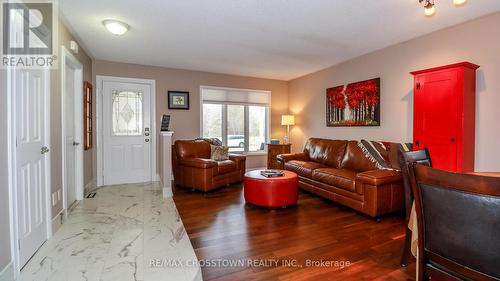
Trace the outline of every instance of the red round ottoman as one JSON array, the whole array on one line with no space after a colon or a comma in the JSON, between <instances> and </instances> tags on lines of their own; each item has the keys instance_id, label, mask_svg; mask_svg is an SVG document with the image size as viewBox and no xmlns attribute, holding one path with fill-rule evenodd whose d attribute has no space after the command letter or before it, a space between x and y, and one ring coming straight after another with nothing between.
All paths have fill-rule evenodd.
<instances>
[{"instance_id":1,"label":"red round ottoman","mask_svg":"<svg viewBox=\"0 0 500 281\"><path fill-rule=\"evenodd\" d=\"M246 201L252 204L265 207L284 207L296 204L298 200L298 175L289 171L283 171L284 175L281 177L273 177L269 178L265 177L260 174L261 170L254 170L246 173L244 177L244 196Z\"/></svg>"}]
</instances>

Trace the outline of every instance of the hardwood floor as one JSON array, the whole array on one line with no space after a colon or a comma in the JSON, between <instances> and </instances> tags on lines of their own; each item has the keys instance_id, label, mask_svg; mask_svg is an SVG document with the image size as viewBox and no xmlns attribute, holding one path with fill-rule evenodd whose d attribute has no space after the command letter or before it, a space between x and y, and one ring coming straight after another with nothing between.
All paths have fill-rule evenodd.
<instances>
[{"instance_id":1,"label":"hardwood floor","mask_svg":"<svg viewBox=\"0 0 500 281\"><path fill-rule=\"evenodd\" d=\"M213 264L202 267L203 279L210 280L415 280L415 263L413 259L407 268L400 267L399 262L404 242L404 218L398 214L385 217L380 223L349 209L310 194L301 192L298 205L284 209L270 210L246 204L243 197L242 183L205 194L178 187L174 189L174 200L197 256L200 261L211 261ZM308 260L317 262L337 260L338 264L320 266L308 264ZM230 266L219 266L221 262L242 262L246 265ZM267 265L248 264L248 260L262 259ZM341 266L340 262L349 262L350 266Z\"/></svg>"}]
</instances>

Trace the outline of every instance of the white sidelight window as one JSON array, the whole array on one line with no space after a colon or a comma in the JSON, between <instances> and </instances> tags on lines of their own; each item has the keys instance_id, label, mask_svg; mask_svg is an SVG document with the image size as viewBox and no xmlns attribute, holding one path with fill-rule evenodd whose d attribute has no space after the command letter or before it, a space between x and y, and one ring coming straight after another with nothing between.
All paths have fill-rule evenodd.
<instances>
[{"instance_id":1,"label":"white sidelight window","mask_svg":"<svg viewBox=\"0 0 500 281\"><path fill-rule=\"evenodd\" d=\"M221 140L223 144L229 147L229 151L235 153L246 153L265 152L266 147L265 144L269 141L270 119L270 110L271 92L267 91L214 87L202 86L200 90L201 92L201 136L205 138L217 138Z\"/></svg>"}]
</instances>

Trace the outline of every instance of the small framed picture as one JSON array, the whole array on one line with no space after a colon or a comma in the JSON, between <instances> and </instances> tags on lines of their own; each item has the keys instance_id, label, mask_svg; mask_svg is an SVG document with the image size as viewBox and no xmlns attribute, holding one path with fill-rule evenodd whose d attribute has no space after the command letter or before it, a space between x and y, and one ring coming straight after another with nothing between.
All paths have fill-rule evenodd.
<instances>
[{"instance_id":1,"label":"small framed picture","mask_svg":"<svg viewBox=\"0 0 500 281\"><path fill-rule=\"evenodd\" d=\"M183 91L168 91L168 109L179 109L188 110L189 108L189 92Z\"/></svg>"}]
</instances>

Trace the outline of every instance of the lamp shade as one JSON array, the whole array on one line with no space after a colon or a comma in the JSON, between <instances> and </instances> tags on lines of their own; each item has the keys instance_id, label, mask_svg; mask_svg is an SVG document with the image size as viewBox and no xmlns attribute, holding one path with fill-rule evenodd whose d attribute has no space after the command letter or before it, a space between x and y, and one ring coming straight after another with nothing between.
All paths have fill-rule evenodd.
<instances>
[{"instance_id":1,"label":"lamp shade","mask_svg":"<svg viewBox=\"0 0 500 281\"><path fill-rule=\"evenodd\" d=\"M295 119L294 115L282 115L281 118L281 125L295 125Z\"/></svg>"}]
</instances>

